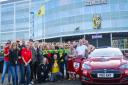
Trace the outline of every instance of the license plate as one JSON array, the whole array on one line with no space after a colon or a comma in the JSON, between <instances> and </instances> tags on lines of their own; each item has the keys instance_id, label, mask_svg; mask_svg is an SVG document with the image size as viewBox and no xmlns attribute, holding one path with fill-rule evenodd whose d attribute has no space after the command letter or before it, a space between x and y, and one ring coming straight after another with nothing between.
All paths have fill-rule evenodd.
<instances>
[{"instance_id":1,"label":"license plate","mask_svg":"<svg viewBox=\"0 0 128 85\"><path fill-rule=\"evenodd\" d=\"M74 68L79 68L80 67L80 63L76 62L73 63Z\"/></svg>"},{"instance_id":2,"label":"license plate","mask_svg":"<svg viewBox=\"0 0 128 85\"><path fill-rule=\"evenodd\" d=\"M113 78L114 76L114 74L112 73L98 73L97 76L99 78Z\"/></svg>"}]
</instances>

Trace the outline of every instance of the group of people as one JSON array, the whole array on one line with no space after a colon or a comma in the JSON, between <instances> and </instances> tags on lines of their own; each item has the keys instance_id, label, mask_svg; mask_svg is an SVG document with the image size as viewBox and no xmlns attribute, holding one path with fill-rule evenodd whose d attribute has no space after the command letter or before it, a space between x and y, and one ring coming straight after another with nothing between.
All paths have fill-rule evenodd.
<instances>
[{"instance_id":1,"label":"group of people","mask_svg":"<svg viewBox=\"0 0 128 85\"><path fill-rule=\"evenodd\" d=\"M91 53L95 48L93 45L89 44L89 42L85 39L83 38L78 41L69 41L66 43L61 43L57 42L57 43L54 42L50 43L34 41L31 39L28 41L22 41L18 40L14 42L10 42L12 41L8 40L4 47L4 60L3 71L1 80L2 85L4 84L4 80L6 72L8 72L8 84L10 85L11 80L12 78L12 85L32 85L35 83L40 83L48 81L52 81L52 82L60 80L63 80L64 78L71 79L70 72L69 74L67 70L68 64L68 56L72 57L76 57L78 56L87 58L89 53ZM65 72L66 69L66 73ZM64 75L66 74L66 76Z\"/></svg>"}]
</instances>

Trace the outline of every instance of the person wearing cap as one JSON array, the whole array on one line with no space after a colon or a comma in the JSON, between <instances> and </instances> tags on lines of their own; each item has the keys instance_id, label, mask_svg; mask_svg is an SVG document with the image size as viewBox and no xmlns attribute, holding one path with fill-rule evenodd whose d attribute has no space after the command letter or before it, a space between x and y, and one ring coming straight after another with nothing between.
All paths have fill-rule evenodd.
<instances>
[{"instance_id":1,"label":"person wearing cap","mask_svg":"<svg viewBox=\"0 0 128 85\"><path fill-rule=\"evenodd\" d=\"M8 85L10 85L11 73L10 74L9 64L9 60L10 62L9 57L9 50L11 45L11 41L9 40L8 40L4 48L4 62L2 76L1 81L2 79L1 84L3 85L4 84L4 80L7 69L8 71Z\"/></svg>"}]
</instances>

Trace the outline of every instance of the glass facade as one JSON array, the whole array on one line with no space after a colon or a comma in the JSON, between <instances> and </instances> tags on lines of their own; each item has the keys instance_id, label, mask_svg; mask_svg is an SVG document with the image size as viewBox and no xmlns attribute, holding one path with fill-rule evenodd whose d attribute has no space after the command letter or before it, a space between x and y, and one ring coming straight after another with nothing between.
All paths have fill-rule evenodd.
<instances>
[{"instance_id":1,"label":"glass facade","mask_svg":"<svg viewBox=\"0 0 128 85\"><path fill-rule=\"evenodd\" d=\"M1 14L0 18L1 16L0 20L1 24L0 22L0 41L2 42L6 42L8 40L25 39L29 39L30 35L30 6L31 8L30 3L31 3L30 0L24 0L15 2L11 2L11 0L10 1L9 3L1 4L0 5L0 16Z\"/></svg>"},{"instance_id":2,"label":"glass facade","mask_svg":"<svg viewBox=\"0 0 128 85\"><path fill-rule=\"evenodd\" d=\"M89 34L104 33L124 32L128 32L128 23L127 25L128 19L128 0L17 0L16 2L6 3L1 4L0 7L0 36L0 40L3 42L9 39L13 40L18 39L26 39L33 38L37 40L39 39L43 39L45 37L46 39L56 37L61 37L75 35ZM93 26L93 17L96 15L100 16L101 20L101 27L98 29L94 29ZM42 5L44 5L46 10L44 16L37 16L39 9ZM98 3L97 5L97 1L104 1L107 3L103 4L102 2L98 2L99 4ZM91 5L87 5L87 2L91 3Z\"/></svg>"}]
</instances>

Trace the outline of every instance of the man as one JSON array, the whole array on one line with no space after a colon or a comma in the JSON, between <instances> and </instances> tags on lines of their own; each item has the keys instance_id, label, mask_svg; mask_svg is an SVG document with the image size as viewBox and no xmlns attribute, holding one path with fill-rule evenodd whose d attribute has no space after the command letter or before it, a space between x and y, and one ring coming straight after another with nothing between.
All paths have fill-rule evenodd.
<instances>
[{"instance_id":1,"label":"man","mask_svg":"<svg viewBox=\"0 0 128 85\"><path fill-rule=\"evenodd\" d=\"M38 46L38 42L33 43L35 42L31 39L29 39L30 47L30 49L32 53L32 61L30 62L31 72L31 84L35 84L33 83L35 82L37 78L36 79L37 74L37 70L38 62L38 55L39 51ZM33 44L34 44L34 45L33 46Z\"/></svg>"},{"instance_id":2,"label":"man","mask_svg":"<svg viewBox=\"0 0 128 85\"><path fill-rule=\"evenodd\" d=\"M31 70L32 68L32 74L31 72L32 75L31 76L32 80L35 80L33 81L37 80L37 68L39 64L39 56L40 58L39 53L38 42L35 42L33 47L31 48L32 54L32 59L31 66L32 64L31 68L32 66Z\"/></svg>"},{"instance_id":3,"label":"man","mask_svg":"<svg viewBox=\"0 0 128 85\"><path fill-rule=\"evenodd\" d=\"M65 62L66 59L64 58L68 55L66 53L65 55L64 49L62 45L59 45L58 53L60 58L60 71L62 74L62 78L64 78L64 67L66 64L66 60Z\"/></svg>"},{"instance_id":4,"label":"man","mask_svg":"<svg viewBox=\"0 0 128 85\"><path fill-rule=\"evenodd\" d=\"M88 50L87 46L83 44L83 40L81 38L79 41L79 44L76 49L77 55L77 56L84 57L88 57L86 55L88 51Z\"/></svg>"},{"instance_id":5,"label":"man","mask_svg":"<svg viewBox=\"0 0 128 85\"><path fill-rule=\"evenodd\" d=\"M88 54L90 54L95 48L93 45L89 44L89 42L87 40L85 44L87 46L88 50Z\"/></svg>"}]
</instances>

